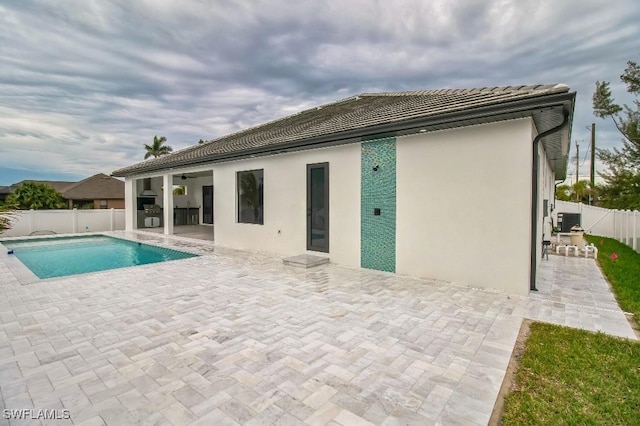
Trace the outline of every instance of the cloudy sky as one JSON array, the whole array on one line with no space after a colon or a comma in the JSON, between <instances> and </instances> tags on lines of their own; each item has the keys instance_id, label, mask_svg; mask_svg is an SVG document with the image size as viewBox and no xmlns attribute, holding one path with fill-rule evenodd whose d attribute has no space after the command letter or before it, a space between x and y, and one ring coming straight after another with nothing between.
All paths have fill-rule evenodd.
<instances>
[{"instance_id":1,"label":"cloudy sky","mask_svg":"<svg viewBox=\"0 0 640 426\"><path fill-rule=\"evenodd\" d=\"M562 83L578 93L572 140L581 141L581 158L590 137L586 127L595 120L599 147L617 146L621 141L610 124L591 115L591 96L596 80L610 80L617 100L631 102L618 78L629 59L640 61L640 3L636 0L537 0L465 0L368 1L362 0L271 0L267 1L203 0L40 0L0 0L0 186L27 179L73 180L116 169L143 160L143 143L150 143L155 135L164 135L175 150L308 108L361 92ZM579 161L585 177L590 162Z\"/></svg>"}]
</instances>

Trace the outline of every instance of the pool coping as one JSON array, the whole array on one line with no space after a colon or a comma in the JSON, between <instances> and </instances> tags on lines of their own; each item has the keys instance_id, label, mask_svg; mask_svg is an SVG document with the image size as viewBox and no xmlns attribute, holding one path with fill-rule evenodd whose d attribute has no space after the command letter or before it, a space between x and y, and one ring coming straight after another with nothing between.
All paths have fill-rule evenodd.
<instances>
[{"instance_id":1,"label":"pool coping","mask_svg":"<svg viewBox=\"0 0 640 426\"><path fill-rule=\"evenodd\" d=\"M102 273L117 269L125 269L154 264L159 262L138 265L134 265L116 268L48 278L40 278L33 272L17 257L8 253L9 249L2 243L12 241L35 240L41 240L61 238L80 238L92 236L102 236L147 245L152 247L181 252L196 256L201 256L206 255L201 251L185 247L165 246L151 240L142 241L125 235L102 231L81 233L12 237L0 238L0 261L2 261L20 284L24 286L44 282L50 282L65 279L69 277L80 277L92 274ZM160 263L191 259L192 257L187 258L167 260Z\"/></svg>"}]
</instances>

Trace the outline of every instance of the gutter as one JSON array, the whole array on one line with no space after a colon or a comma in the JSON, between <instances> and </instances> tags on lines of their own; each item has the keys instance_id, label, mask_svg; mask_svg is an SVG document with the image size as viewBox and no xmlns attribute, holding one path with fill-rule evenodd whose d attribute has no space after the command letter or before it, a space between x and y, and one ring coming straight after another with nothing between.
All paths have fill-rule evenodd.
<instances>
[{"instance_id":1,"label":"gutter","mask_svg":"<svg viewBox=\"0 0 640 426\"><path fill-rule=\"evenodd\" d=\"M539 143L541 139L563 129L569 122L570 113L565 110L563 120L561 124L539 134L534 138L532 146L533 159L532 176L532 188L531 211L531 253L530 286L530 291L538 291L536 287L537 257L538 245L537 240L538 200L538 195L539 191L538 184L538 176L539 164L538 153ZM555 199L555 189L554 191L554 201Z\"/></svg>"},{"instance_id":2,"label":"gutter","mask_svg":"<svg viewBox=\"0 0 640 426\"><path fill-rule=\"evenodd\" d=\"M497 116L516 114L530 115L541 110L558 106L558 103L572 102L576 93L565 92L548 95L544 95L497 104L456 111L432 116L405 120L399 122L376 125L368 128L361 128L335 133L311 137L307 139L275 144L265 147L252 148L237 152L215 154L196 159L183 159L133 170L126 170L133 165L114 171L111 176L123 177L173 168L226 161L230 161L259 156L270 155L278 153L341 145L358 142L365 140L390 136L400 136L405 134L418 133L420 129L439 126L448 127L458 127L460 122L486 119L491 118L495 120ZM177 152L172 155L180 154Z\"/></svg>"}]
</instances>

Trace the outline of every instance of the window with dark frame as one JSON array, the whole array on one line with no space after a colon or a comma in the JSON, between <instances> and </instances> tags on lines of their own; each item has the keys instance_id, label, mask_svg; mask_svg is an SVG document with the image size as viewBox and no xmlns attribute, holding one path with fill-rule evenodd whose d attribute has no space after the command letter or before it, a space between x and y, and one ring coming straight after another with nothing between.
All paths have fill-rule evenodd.
<instances>
[{"instance_id":1,"label":"window with dark frame","mask_svg":"<svg viewBox=\"0 0 640 426\"><path fill-rule=\"evenodd\" d=\"M100 209L107 209L108 207L108 201L106 200L100 200Z\"/></svg>"},{"instance_id":2,"label":"window with dark frame","mask_svg":"<svg viewBox=\"0 0 640 426\"><path fill-rule=\"evenodd\" d=\"M238 223L263 224L264 220L263 214L264 210L263 181L263 169L253 170L237 172L237 219Z\"/></svg>"}]
</instances>

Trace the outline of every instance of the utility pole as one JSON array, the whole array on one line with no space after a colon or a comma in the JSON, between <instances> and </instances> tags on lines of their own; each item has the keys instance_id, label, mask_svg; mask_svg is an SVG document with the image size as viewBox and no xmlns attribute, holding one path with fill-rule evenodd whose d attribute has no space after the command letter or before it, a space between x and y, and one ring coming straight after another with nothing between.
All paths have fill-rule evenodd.
<instances>
[{"instance_id":1,"label":"utility pole","mask_svg":"<svg viewBox=\"0 0 640 426\"><path fill-rule=\"evenodd\" d=\"M573 188L577 188L577 185L579 181L579 144L577 140L576 143L576 176L575 187ZM576 190L576 200L579 201L579 196Z\"/></svg>"},{"instance_id":2,"label":"utility pole","mask_svg":"<svg viewBox=\"0 0 640 426\"><path fill-rule=\"evenodd\" d=\"M595 123L591 123L591 153L590 176L590 184L591 188L589 198L591 206L594 200L592 195L595 187Z\"/></svg>"}]
</instances>

